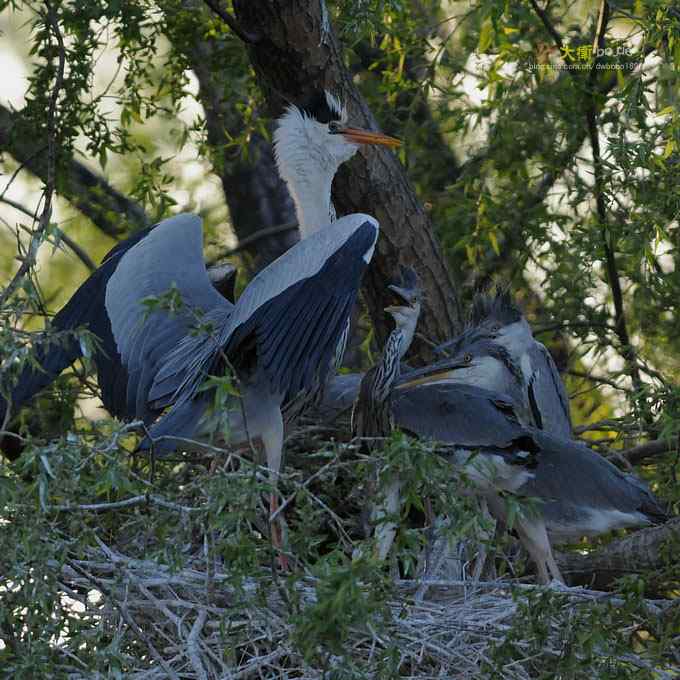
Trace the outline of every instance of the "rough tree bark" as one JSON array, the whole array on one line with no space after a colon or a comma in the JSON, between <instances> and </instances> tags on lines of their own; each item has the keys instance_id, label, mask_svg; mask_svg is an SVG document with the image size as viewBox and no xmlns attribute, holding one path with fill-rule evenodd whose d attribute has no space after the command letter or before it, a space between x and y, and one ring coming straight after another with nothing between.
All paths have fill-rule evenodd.
<instances>
[{"instance_id":1,"label":"rough tree bark","mask_svg":"<svg viewBox=\"0 0 680 680\"><path fill-rule=\"evenodd\" d=\"M189 62L199 81L199 99L204 107L209 142L213 156L213 166L221 181L225 199L229 209L233 228L240 243L258 231L292 223L296 220L294 206L284 183L278 174L273 156L271 143L258 134L253 135L249 144L247 161L227 149L228 135L235 137L241 133L244 123L233 100L225 96L221 83L223 75L221 70L212 68L212 64L221 59L220 52L224 48L218 39L206 39L193 42L187 51ZM270 263L294 244L299 238L298 231L293 229L259 239L246 249L253 257L253 264L256 271Z\"/></svg>"},{"instance_id":2,"label":"rough tree bark","mask_svg":"<svg viewBox=\"0 0 680 680\"><path fill-rule=\"evenodd\" d=\"M393 277L398 263L413 265L422 279L426 295L420 330L427 339L442 340L461 328L460 306L450 275L426 214L396 157L390 151L368 148L360 151L352 162L342 168L335 180L333 199L339 214L365 212L376 217L381 224L381 237L366 278L366 300L379 340L383 340L390 331L382 310L390 302L386 285ZM329 23L324 3L317 0L234 0L235 15L243 34L254 37L247 45L253 66L266 95L273 116L279 115L287 100L293 101L316 88L325 87L339 94L347 106L353 123L375 129L379 127L353 82L343 63L339 44ZM430 357L428 344L417 338L413 348L413 357L422 361Z\"/></svg>"},{"instance_id":3,"label":"rough tree bark","mask_svg":"<svg viewBox=\"0 0 680 680\"><path fill-rule=\"evenodd\" d=\"M607 589L615 579L637 571L641 572L651 569L661 569L668 563L668 559L677 553L677 547L680 542L680 518L674 518L663 525L641 530L630 534L586 555L571 553L558 554L557 559L559 566L571 585L588 584L599 589ZM675 546L669 551L663 548L667 546Z\"/></svg>"}]
</instances>

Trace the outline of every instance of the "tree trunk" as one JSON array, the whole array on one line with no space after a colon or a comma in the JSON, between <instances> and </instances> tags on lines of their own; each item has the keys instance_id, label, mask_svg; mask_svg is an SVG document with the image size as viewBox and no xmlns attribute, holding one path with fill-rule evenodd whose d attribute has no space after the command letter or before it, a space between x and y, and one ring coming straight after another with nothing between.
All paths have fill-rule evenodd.
<instances>
[{"instance_id":1,"label":"tree trunk","mask_svg":"<svg viewBox=\"0 0 680 680\"><path fill-rule=\"evenodd\" d=\"M191 66L198 78L200 87L198 97L205 111L209 143L212 149L214 171L220 177L233 228L240 243L260 230L293 223L296 219L294 206L287 189L276 168L271 143L255 133L250 140L247 160L237 157L227 148L228 136L236 137L241 134L244 123L234 101L224 95L224 89L221 85L222 71L213 67L223 58L219 53L222 47L218 39L191 42L186 52ZM257 271L275 259L295 243L300 238L296 229L289 230L258 239L245 249L253 256L253 269Z\"/></svg>"},{"instance_id":2,"label":"tree trunk","mask_svg":"<svg viewBox=\"0 0 680 680\"><path fill-rule=\"evenodd\" d=\"M376 217L381 224L381 236L365 282L366 302L379 339L383 341L390 329L382 309L390 303L387 287L400 263L413 266L421 277L426 295L419 331L429 340L442 340L461 328L461 318L459 302L443 257L427 216L395 155L383 149L363 148L338 174L334 183L333 201L339 213L365 212ZM341 57L339 44L328 21L324 3L319 0L234 0L234 8L241 30L255 38L248 46L252 63L268 99L272 116L280 114L287 101L293 101L314 89L324 87L340 95L348 109L352 123L374 129L378 127L365 102L354 86ZM411 353L417 360L426 361L430 356L428 344L417 338Z\"/></svg>"}]
</instances>

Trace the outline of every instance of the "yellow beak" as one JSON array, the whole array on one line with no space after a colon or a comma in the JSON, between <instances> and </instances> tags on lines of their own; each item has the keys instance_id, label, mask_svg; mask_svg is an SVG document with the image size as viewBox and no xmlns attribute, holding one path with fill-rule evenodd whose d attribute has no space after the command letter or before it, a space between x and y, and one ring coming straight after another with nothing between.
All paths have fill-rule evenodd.
<instances>
[{"instance_id":1,"label":"yellow beak","mask_svg":"<svg viewBox=\"0 0 680 680\"><path fill-rule=\"evenodd\" d=\"M347 140L356 144L379 145L391 147L395 148L401 146L401 140L384 134L356 128L343 128L340 132Z\"/></svg>"}]
</instances>

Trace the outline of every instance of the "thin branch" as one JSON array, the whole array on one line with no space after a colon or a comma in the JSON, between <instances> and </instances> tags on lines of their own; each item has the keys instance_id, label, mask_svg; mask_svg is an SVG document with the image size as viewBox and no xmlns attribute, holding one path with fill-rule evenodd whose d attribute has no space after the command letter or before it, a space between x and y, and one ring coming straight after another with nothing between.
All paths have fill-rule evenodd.
<instances>
[{"instance_id":1,"label":"thin branch","mask_svg":"<svg viewBox=\"0 0 680 680\"><path fill-rule=\"evenodd\" d=\"M32 235L26 255L15 275L0 296L0 309L5 304L35 263L38 250L45 232L48 228L52 212L52 202L55 186L56 152L56 129L55 120L58 96L63 84L66 59L65 47L53 6L48 3L45 17L51 31L58 45L58 64L54 87L50 97L47 118L48 149L47 154L47 179L44 192L44 205L38 226Z\"/></svg>"},{"instance_id":2,"label":"thin branch","mask_svg":"<svg viewBox=\"0 0 680 680\"><path fill-rule=\"evenodd\" d=\"M570 369L566 373L572 376L578 378L607 385L617 390L626 392L629 391L627 388L623 387L610 378L605 377Z\"/></svg>"},{"instance_id":3,"label":"thin branch","mask_svg":"<svg viewBox=\"0 0 680 680\"><path fill-rule=\"evenodd\" d=\"M588 104L586 114L588 131L593 157L593 169L597 219L600 229L605 259L605 266L614 304L616 333L621 345L620 352L627 364L635 392L641 393L643 386L636 360L636 355L631 343L626 321L621 284L615 256L616 246L608 228L604 173L599 140L598 114L595 85L599 60L605 44L605 37L609 15L609 6L607 0L601 0L595 36L593 44L593 60L588 77Z\"/></svg>"},{"instance_id":4,"label":"thin branch","mask_svg":"<svg viewBox=\"0 0 680 680\"><path fill-rule=\"evenodd\" d=\"M226 23L235 35L243 42L247 44L256 44L261 40L260 36L244 31L233 16L220 6L219 0L204 0L205 4L218 16Z\"/></svg>"},{"instance_id":5,"label":"thin branch","mask_svg":"<svg viewBox=\"0 0 680 680\"><path fill-rule=\"evenodd\" d=\"M89 573L73 560L67 559L66 564L92 584L109 599L111 605L117 609L127 624L141 641L145 644L153 657L163 669L169 678L176 680L181 680L175 672L168 664L147 636L128 611L124 603L119 603L116 597L102 581L102 580Z\"/></svg>"},{"instance_id":6,"label":"thin branch","mask_svg":"<svg viewBox=\"0 0 680 680\"><path fill-rule=\"evenodd\" d=\"M630 463L634 465L640 463L644 460L668 453L676 451L678 447L677 441L669 440L656 440L648 442L620 451L612 451L612 453L620 456L625 459Z\"/></svg>"},{"instance_id":7,"label":"thin branch","mask_svg":"<svg viewBox=\"0 0 680 680\"><path fill-rule=\"evenodd\" d=\"M211 267L219 260L236 254L250 247L259 241L268 237L293 230L298 228L298 222L289 222L284 224L262 229L240 240L237 246L224 252L220 253L219 258L210 261L206 264Z\"/></svg>"},{"instance_id":8,"label":"thin branch","mask_svg":"<svg viewBox=\"0 0 680 680\"><path fill-rule=\"evenodd\" d=\"M541 326L536 326L531 329L534 335L558 331L575 328L589 328L587 329L599 328L614 331L615 327L611 326L610 324L598 322L584 322L559 321Z\"/></svg>"},{"instance_id":9,"label":"thin branch","mask_svg":"<svg viewBox=\"0 0 680 680\"><path fill-rule=\"evenodd\" d=\"M537 0L529 0L534 10L541 20L546 30L551 36L557 47L561 49L563 45L562 36L553 25L546 11L539 6Z\"/></svg>"},{"instance_id":10,"label":"thin branch","mask_svg":"<svg viewBox=\"0 0 680 680\"><path fill-rule=\"evenodd\" d=\"M168 501L160 497L150 494L144 494L120 501L94 504L58 505L48 506L46 510L54 512L67 512L84 511L103 512L144 505L155 505L180 512L193 513L202 511L204 507L191 507L178 504Z\"/></svg>"},{"instance_id":11,"label":"thin branch","mask_svg":"<svg viewBox=\"0 0 680 680\"><path fill-rule=\"evenodd\" d=\"M57 225L53 224L51 229L58 232L59 237L73 252L90 271L96 270L96 265L83 248L72 239L61 229ZM21 212L32 219L35 219L35 215L23 205L11 199L4 197L0 197L0 201L8 205Z\"/></svg>"},{"instance_id":12,"label":"thin branch","mask_svg":"<svg viewBox=\"0 0 680 680\"><path fill-rule=\"evenodd\" d=\"M149 226L151 222L141 205L119 192L102 177L92 171L74 158L64 159L59 179L58 192L105 234L117 239L129 229L138 230ZM12 111L0 104L0 151L6 152L20 163L20 169L24 167L45 182L47 178L46 145L44 139L35 135L25 124L21 111Z\"/></svg>"}]
</instances>

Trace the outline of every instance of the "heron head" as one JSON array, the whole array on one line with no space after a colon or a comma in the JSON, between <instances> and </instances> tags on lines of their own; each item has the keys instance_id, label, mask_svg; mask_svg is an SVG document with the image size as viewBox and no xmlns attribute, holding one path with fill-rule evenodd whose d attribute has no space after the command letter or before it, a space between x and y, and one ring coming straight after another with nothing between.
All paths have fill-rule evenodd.
<instances>
[{"instance_id":1,"label":"heron head","mask_svg":"<svg viewBox=\"0 0 680 680\"><path fill-rule=\"evenodd\" d=\"M296 104L291 104L280 118L274 136L277 159L280 165L292 151L291 147L297 147L310 160L315 157L335 172L340 165L351 158L361 145L379 145L397 148L401 141L378 132L374 132L350 125L348 113L338 98L326 90L316 90L308 97Z\"/></svg>"},{"instance_id":2,"label":"heron head","mask_svg":"<svg viewBox=\"0 0 680 680\"><path fill-rule=\"evenodd\" d=\"M385 308L385 312L391 315L395 322L396 330L402 334L402 340L400 354L403 357L411 343L414 335L421 309L422 291L417 275L414 270L409 267L400 266L400 279L397 283L389 285L388 289L392 292L396 303Z\"/></svg>"}]
</instances>

